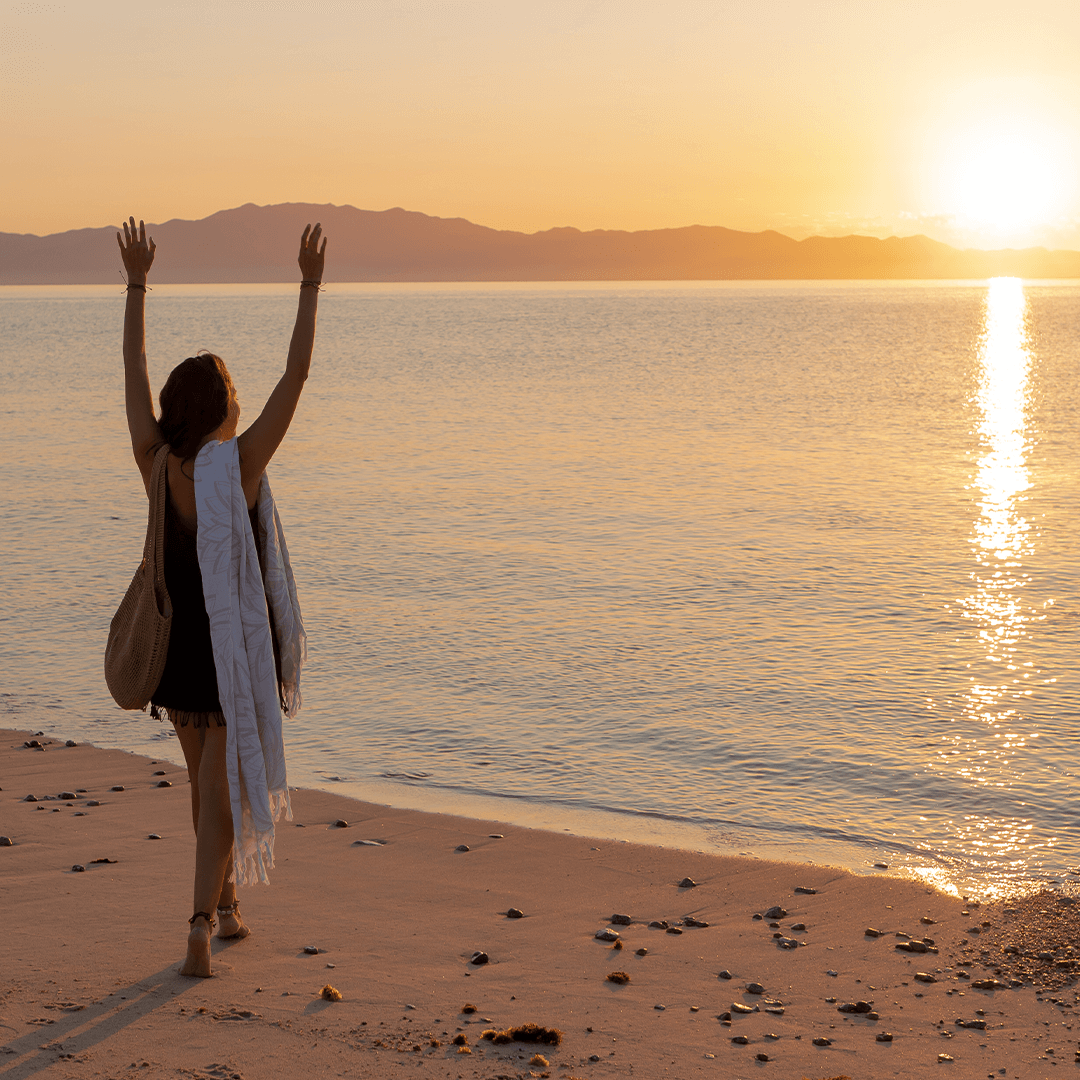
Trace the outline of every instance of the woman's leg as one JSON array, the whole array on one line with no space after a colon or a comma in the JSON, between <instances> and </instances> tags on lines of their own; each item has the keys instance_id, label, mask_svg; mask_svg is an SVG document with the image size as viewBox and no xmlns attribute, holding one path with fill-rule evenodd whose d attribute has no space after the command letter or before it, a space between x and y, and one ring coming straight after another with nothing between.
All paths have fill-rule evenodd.
<instances>
[{"instance_id":1,"label":"woman's leg","mask_svg":"<svg viewBox=\"0 0 1080 1080\"><path fill-rule=\"evenodd\" d=\"M222 905L222 896L235 897L235 884L226 882L233 846L233 829L228 782L225 765L226 729L212 723L208 726L176 726L188 767L192 788L192 805L196 836L196 860L194 884L193 911L213 914L217 906ZM181 974L205 977L210 975L210 945L211 927L205 919L196 919L189 934L187 956L180 970ZM236 916L226 916L229 920L239 922ZM231 937L238 933L233 927Z\"/></svg>"}]
</instances>

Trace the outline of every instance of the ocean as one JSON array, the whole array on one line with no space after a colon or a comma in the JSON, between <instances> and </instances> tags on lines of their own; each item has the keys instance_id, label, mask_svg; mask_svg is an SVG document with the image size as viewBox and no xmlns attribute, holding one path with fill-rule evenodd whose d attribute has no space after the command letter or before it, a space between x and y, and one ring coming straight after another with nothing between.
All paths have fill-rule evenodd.
<instances>
[{"instance_id":1,"label":"ocean","mask_svg":"<svg viewBox=\"0 0 1080 1080\"><path fill-rule=\"evenodd\" d=\"M310 639L302 713L285 725L290 782L388 803L621 839L912 875L940 887L985 895L1080 880L1080 793L1077 788L1078 646L1076 413L1080 396L1080 284L996 279L989 282L817 283L331 284L321 299L313 369L290 433L270 468ZM113 705L100 672L107 625L139 558L147 511L125 426L121 349L124 297L120 287L0 287L0 553L0 724L183 761L169 726ZM234 376L245 427L282 373L296 304L293 286L156 286L147 298L148 356L155 394L173 365L202 347L222 355Z\"/></svg>"}]
</instances>

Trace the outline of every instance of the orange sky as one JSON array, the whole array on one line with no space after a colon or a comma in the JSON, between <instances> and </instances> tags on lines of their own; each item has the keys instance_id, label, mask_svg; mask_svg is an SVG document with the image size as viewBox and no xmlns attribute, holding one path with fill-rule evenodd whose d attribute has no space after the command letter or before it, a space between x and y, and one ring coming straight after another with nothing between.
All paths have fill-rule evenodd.
<instances>
[{"instance_id":1,"label":"orange sky","mask_svg":"<svg viewBox=\"0 0 1080 1080\"><path fill-rule=\"evenodd\" d=\"M1080 248L1080 5L1073 0L889 0L666 0L662 3L585 0L345 0L192 3L97 0L89 3L0 3L0 123L5 165L0 176L0 231L45 233L117 222L130 212L152 221L199 217L246 202L326 201L377 210L395 206L526 232L556 226L635 229L704 224L790 233L926 233L948 242L979 246L1028 245Z\"/></svg>"}]
</instances>

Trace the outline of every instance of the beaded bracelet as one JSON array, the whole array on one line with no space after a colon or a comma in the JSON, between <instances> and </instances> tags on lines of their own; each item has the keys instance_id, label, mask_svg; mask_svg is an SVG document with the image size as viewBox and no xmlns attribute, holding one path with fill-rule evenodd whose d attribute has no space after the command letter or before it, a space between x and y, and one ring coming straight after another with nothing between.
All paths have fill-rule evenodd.
<instances>
[{"instance_id":1,"label":"beaded bracelet","mask_svg":"<svg viewBox=\"0 0 1080 1080\"><path fill-rule=\"evenodd\" d=\"M145 293L147 290L147 286L144 284L132 283L129 282L126 286L127 290L136 289L141 289Z\"/></svg>"},{"instance_id":2,"label":"beaded bracelet","mask_svg":"<svg viewBox=\"0 0 1080 1080\"><path fill-rule=\"evenodd\" d=\"M301 287L313 287L318 290L321 290L322 282L310 279L306 279L301 282Z\"/></svg>"}]
</instances>

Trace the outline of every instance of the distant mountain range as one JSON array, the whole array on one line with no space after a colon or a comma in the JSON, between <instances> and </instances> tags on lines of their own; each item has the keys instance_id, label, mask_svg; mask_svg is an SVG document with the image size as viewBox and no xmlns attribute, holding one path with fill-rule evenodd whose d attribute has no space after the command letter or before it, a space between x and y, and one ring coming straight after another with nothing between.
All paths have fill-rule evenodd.
<instances>
[{"instance_id":1,"label":"distant mountain range","mask_svg":"<svg viewBox=\"0 0 1080 1080\"><path fill-rule=\"evenodd\" d=\"M295 255L303 225L320 220L329 239L327 281L515 281L799 279L962 279L1009 275L1033 278L1080 278L1080 252L1032 249L991 251L959 250L922 236L881 239L863 236L811 237L799 242L774 231L754 233L702 226L632 232L557 228L531 234L491 229L460 218L444 219L396 208L378 212L343 206L296 203L260 207L250 203L197 221L175 220L147 226L159 249L151 280L162 283L286 282L298 279ZM113 284L122 265L115 238L116 226L44 235L0 233L0 284Z\"/></svg>"}]
</instances>

